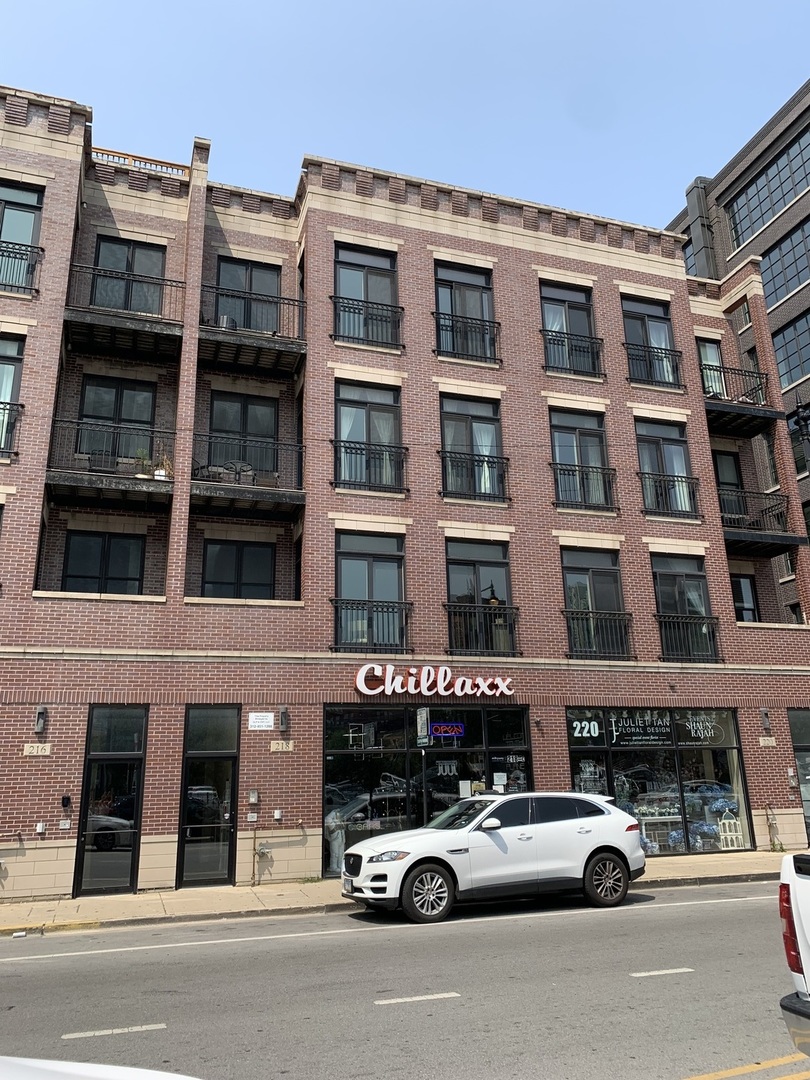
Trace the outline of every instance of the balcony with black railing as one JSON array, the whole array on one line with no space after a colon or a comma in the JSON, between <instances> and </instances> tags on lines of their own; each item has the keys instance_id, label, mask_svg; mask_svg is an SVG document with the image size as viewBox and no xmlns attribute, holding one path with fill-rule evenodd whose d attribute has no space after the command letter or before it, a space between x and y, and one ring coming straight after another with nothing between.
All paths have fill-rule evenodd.
<instances>
[{"instance_id":1,"label":"balcony with black railing","mask_svg":"<svg viewBox=\"0 0 810 1080\"><path fill-rule=\"evenodd\" d=\"M334 473L333 486L346 489L399 493L406 493L405 478L405 463L408 449L402 446L331 439L334 450Z\"/></svg>"},{"instance_id":2,"label":"balcony with black railing","mask_svg":"<svg viewBox=\"0 0 810 1080\"><path fill-rule=\"evenodd\" d=\"M40 267L45 251L39 247L7 241L0 241L0 291L30 296L38 292Z\"/></svg>"},{"instance_id":3,"label":"balcony with black railing","mask_svg":"<svg viewBox=\"0 0 810 1080\"><path fill-rule=\"evenodd\" d=\"M784 413L768 406L768 374L755 370L713 365L701 365L702 382L709 430L712 434L731 435L749 438L761 433L776 420L784 418Z\"/></svg>"},{"instance_id":4,"label":"balcony with black railing","mask_svg":"<svg viewBox=\"0 0 810 1080\"><path fill-rule=\"evenodd\" d=\"M448 614L448 652L452 655L467 655L518 656L517 629L518 608L497 603L473 604L447 603L445 607Z\"/></svg>"},{"instance_id":5,"label":"balcony with black railing","mask_svg":"<svg viewBox=\"0 0 810 1080\"><path fill-rule=\"evenodd\" d=\"M176 323L182 323L185 297L185 282L85 265L73 264L71 268L67 307L104 312L128 318L133 317Z\"/></svg>"},{"instance_id":6,"label":"balcony with black railing","mask_svg":"<svg viewBox=\"0 0 810 1080\"><path fill-rule=\"evenodd\" d=\"M249 367L289 375L295 373L305 353L305 301L229 289L213 285L203 285L201 293L200 325L198 350L200 362L209 367Z\"/></svg>"},{"instance_id":7,"label":"balcony with black railing","mask_svg":"<svg viewBox=\"0 0 810 1080\"><path fill-rule=\"evenodd\" d=\"M790 549L808 542L805 533L791 533L788 524L788 497L779 493L768 493L746 490L730 486L718 485L718 494L727 552L737 557L772 558Z\"/></svg>"},{"instance_id":8,"label":"balcony with black railing","mask_svg":"<svg viewBox=\"0 0 810 1080\"><path fill-rule=\"evenodd\" d=\"M568 637L568 657L574 659L593 659L626 660L634 658L630 646L630 634L631 614L622 612L585 611L569 609L564 609L563 614L566 618Z\"/></svg>"},{"instance_id":9,"label":"balcony with black railing","mask_svg":"<svg viewBox=\"0 0 810 1080\"><path fill-rule=\"evenodd\" d=\"M16 402L0 402L0 458L16 457L18 453L18 434L24 408L23 404Z\"/></svg>"},{"instance_id":10,"label":"balcony with black railing","mask_svg":"<svg viewBox=\"0 0 810 1080\"><path fill-rule=\"evenodd\" d=\"M507 483L509 459L505 457L479 454L460 453L453 451L438 451L442 461L442 483L441 496L479 501L500 502L509 501Z\"/></svg>"},{"instance_id":11,"label":"balcony with black railing","mask_svg":"<svg viewBox=\"0 0 810 1080\"><path fill-rule=\"evenodd\" d=\"M380 653L402 653L411 651L408 640L408 620L412 606L411 602L331 598L330 601L334 608L334 644L331 650L341 652Z\"/></svg>"},{"instance_id":12,"label":"balcony with black railing","mask_svg":"<svg viewBox=\"0 0 810 1080\"><path fill-rule=\"evenodd\" d=\"M541 333L544 343L544 368L547 372L603 378L605 374L602 362L603 339L573 334L563 333L542 328Z\"/></svg>"},{"instance_id":13,"label":"balcony with black railing","mask_svg":"<svg viewBox=\"0 0 810 1080\"><path fill-rule=\"evenodd\" d=\"M432 312L436 324L437 342L436 351L439 356L475 361L491 364L499 364L500 322L477 319L437 312Z\"/></svg>"},{"instance_id":14,"label":"balcony with black railing","mask_svg":"<svg viewBox=\"0 0 810 1080\"><path fill-rule=\"evenodd\" d=\"M256 505L256 509L275 510L289 509L288 504L303 504L305 500L303 490L303 445L259 437L210 433L195 433L193 437L192 492L196 506L211 510L225 501Z\"/></svg>"},{"instance_id":15,"label":"balcony with black railing","mask_svg":"<svg viewBox=\"0 0 810 1080\"><path fill-rule=\"evenodd\" d=\"M666 388L680 389L684 387L682 375L682 355L680 351L650 346L645 346L624 342L628 358L630 382Z\"/></svg>"},{"instance_id":16,"label":"balcony with black railing","mask_svg":"<svg viewBox=\"0 0 810 1080\"><path fill-rule=\"evenodd\" d=\"M615 469L602 467L551 463L555 478L555 506L563 508L604 511L614 511L618 509L615 498Z\"/></svg>"},{"instance_id":17,"label":"balcony with black railing","mask_svg":"<svg viewBox=\"0 0 810 1080\"><path fill-rule=\"evenodd\" d=\"M660 657L662 661L705 663L721 662L718 646L718 620L712 617L697 615L657 614L656 618L659 624L662 652Z\"/></svg>"},{"instance_id":18,"label":"balcony with black railing","mask_svg":"<svg viewBox=\"0 0 810 1080\"><path fill-rule=\"evenodd\" d=\"M695 519L699 517L698 495L699 481L698 477L642 472L640 476L642 488L644 513L650 515L658 515L666 517Z\"/></svg>"},{"instance_id":19,"label":"balcony with black railing","mask_svg":"<svg viewBox=\"0 0 810 1080\"><path fill-rule=\"evenodd\" d=\"M338 296L330 296L334 311L333 340L338 341L387 348L402 348L401 332L403 311L403 307Z\"/></svg>"}]
</instances>

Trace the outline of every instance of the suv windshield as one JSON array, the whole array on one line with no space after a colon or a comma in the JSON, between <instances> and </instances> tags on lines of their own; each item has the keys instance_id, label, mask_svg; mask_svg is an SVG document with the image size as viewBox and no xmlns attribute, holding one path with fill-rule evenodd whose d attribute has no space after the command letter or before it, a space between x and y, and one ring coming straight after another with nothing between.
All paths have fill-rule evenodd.
<instances>
[{"instance_id":1,"label":"suv windshield","mask_svg":"<svg viewBox=\"0 0 810 1080\"><path fill-rule=\"evenodd\" d=\"M493 805L494 799L478 799L460 801L438 815L427 824L424 828L437 829L461 829L468 825L487 807Z\"/></svg>"}]
</instances>

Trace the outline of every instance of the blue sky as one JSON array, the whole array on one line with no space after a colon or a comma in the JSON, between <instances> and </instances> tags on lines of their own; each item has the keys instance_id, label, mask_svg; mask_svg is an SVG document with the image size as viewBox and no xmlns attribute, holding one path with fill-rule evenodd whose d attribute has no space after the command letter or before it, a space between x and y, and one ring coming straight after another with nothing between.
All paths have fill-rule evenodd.
<instances>
[{"instance_id":1,"label":"blue sky","mask_svg":"<svg viewBox=\"0 0 810 1080\"><path fill-rule=\"evenodd\" d=\"M807 47L810 10L807 0L586 0L566 4L544 0L408 0L404 2L260 2L40 0L34 10L9 2L3 13L3 39L17 47L3 50L0 82L78 100L93 107L95 145L187 163L195 134L212 139L211 179L281 194L293 194L305 152L658 227L664 226L681 209L685 188L695 175L713 175L810 76Z\"/></svg>"}]
</instances>

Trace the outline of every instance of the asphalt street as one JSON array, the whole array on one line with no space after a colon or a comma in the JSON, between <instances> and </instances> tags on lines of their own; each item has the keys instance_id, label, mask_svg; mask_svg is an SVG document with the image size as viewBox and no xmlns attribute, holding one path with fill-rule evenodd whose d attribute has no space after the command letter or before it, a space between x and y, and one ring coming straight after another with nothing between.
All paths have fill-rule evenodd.
<instances>
[{"instance_id":1,"label":"asphalt street","mask_svg":"<svg viewBox=\"0 0 810 1080\"><path fill-rule=\"evenodd\" d=\"M0 1053L14 1055L135 1065L187 1073L205 1080L337 1080L506 1076L513 1080L677 1080L734 1069L763 1080L810 1075L810 1059L797 1058L780 1016L777 1000L792 988L784 958L774 882L633 892L625 907L595 911L576 898L459 909L443 925L414 927L400 917L358 913L163 926L0 939Z\"/></svg>"}]
</instances>

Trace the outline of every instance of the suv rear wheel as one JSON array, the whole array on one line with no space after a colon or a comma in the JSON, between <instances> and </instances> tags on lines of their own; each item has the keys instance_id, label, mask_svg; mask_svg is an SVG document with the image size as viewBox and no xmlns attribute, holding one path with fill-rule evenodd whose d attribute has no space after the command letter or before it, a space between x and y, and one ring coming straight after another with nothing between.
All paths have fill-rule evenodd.
<instances>
[{"instance_id":1,"label":"suv rear wheel","mask_svg":"<svg viewBox=\"0 0 810 1080\"><path fill-rule=\"evenodd\" d=\"M402 893L402 909L411 921L419 923L433 923L441 921L450 913L454 900L454 885L450 875L441 865L428 863L415 868L405 880Z\"/></svg>"},{"instance_id":2,"label":"suv rear wheel","mask_svg":"<svg viewBox=\"0 0 810 1080\"><path fill-rule=\"evenodd\" d=\"M620 857L607 852L594 855L586 866L583 884L583 890L587 898L592 904L602 907L611 907L620 904L625 898L628 890L629 878L627 867Z\"/></svg>"}]
</instances>

